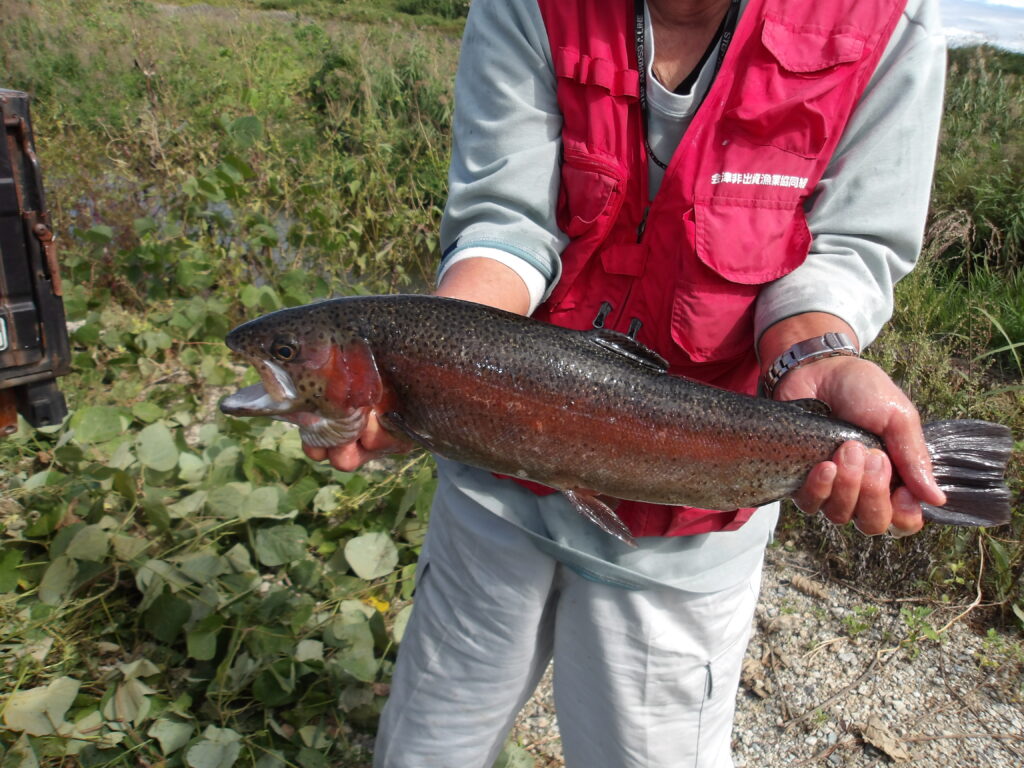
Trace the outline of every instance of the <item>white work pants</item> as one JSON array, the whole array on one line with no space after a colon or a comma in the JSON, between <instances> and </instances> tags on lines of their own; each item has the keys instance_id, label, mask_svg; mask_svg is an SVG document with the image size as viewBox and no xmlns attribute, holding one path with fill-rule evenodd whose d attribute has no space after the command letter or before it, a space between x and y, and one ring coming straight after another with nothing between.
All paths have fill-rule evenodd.
<instances>
[{"instance_id":1,"label":"white work pants","mask_svg":"<svg viewBox=\"0 0 1024 768\"><path fill-rule=\"evenodd\" d=\"M419 572L415 606L399 654L389 700L381 719L375 750L375 768L489 768L500 751L517 714L532 693L550 660L554 657L554 693L567 768L731 768L730 739L738 681L760 582L760 569L735 588L708 594L665 589L629 590L587 580L540 551L518 527L473 505L456 492L444 492L443 483L433 511Z\"/></svg>"}]
</instances>

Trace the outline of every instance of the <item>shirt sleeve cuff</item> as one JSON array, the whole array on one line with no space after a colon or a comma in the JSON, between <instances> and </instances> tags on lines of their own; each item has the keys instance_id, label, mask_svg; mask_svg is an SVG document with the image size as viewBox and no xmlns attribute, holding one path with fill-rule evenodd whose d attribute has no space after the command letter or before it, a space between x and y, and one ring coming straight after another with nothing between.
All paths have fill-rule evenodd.
<instances>
[{"instance_id":1,"label":"shirt sleeve cuff","mask_svg":"<svg viewBox=\"0 0 1024 768\"><path fill-rule=\"evenodd\" d=\"M521 278L529 293L530 299L529 315L533 313L543 300L548 288L548 280L540 270L519 256L496 247L471 245L458 249L445 258L438 271L437 282L439 284L448 270L456 263L473 258L488 258L509 267Z\"/></svg>"},{"instance_id":2,"label":"shirt sleeve cuff","mask_svg":"<svg viewBox=\"0 0 1024 768\"><path fill-rule=\"evenodd\" d=\"M891 313L891 302L878 301L871 311L865 311L866 303L862 294L851 295L837 287L829 289L819 282L813 285L789 286L782 290L775 286L767 287L758 298L755 315L755 339L759 340L764 332L772 325L789 317L809 312L819 312L834 315L848 324L855 332L859 347L863 350L872 342Z\"/></svg>"}]
</instances>

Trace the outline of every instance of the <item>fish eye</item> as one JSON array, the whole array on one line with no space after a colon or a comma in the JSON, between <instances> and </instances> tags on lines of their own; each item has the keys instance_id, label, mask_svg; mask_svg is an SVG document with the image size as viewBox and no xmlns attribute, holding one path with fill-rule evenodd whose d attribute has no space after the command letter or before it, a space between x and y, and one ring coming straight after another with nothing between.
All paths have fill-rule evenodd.
<instances>
[{"instance_id":1,"label":"fish eye","mask_svg":"<svg viewBox=\"0 0 1024 768\"><path fill-rule=\"evenodd\" d=\"M297 342L292 337L276 337L271 343L269 347L269 352L273 357L282 362L289 362L293 360L297 357L299 351Z\"/></svg>"}]
</instances>

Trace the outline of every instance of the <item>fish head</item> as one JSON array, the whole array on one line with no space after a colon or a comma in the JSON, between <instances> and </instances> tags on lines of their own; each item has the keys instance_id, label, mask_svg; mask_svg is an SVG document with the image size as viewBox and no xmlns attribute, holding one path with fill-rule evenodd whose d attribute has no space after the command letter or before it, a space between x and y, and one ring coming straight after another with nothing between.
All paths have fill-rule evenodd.
<instances>
[{"instance_id":1,"label":"fish head","mask_svg":"<svg viewBox=\"0 0 1024 768\"><path fill-rule=\"evenodd\" d=\"M235 416L267 416L299 424L304 442L321 447L346 444L356 439L364 427L367 413L382 400L383 386L370 345L355 330L329 322L330 313L312 306L275 312L242 324L227 334L226 344L237 355L254 367L260 375L260 382L226 397L220 404L222 412Z\"/></svg>"}]
</instances>

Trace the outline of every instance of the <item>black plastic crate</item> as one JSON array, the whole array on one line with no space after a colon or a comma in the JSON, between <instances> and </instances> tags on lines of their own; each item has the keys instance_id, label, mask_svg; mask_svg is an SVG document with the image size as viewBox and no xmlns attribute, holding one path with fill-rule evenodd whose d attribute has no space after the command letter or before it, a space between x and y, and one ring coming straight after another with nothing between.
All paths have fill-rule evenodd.
<instances>
[{"instance_id":1,"label":"black plastic crate","mask_svg":"<svg viewBox=\"0 0 1024 768\"><path fill-rule=\"evenodd\" d=\"M39 163L35 153L29 110L29 95L23 92L0 89L0 106L4 132L0 147L0 434L13 430L10 420L4 418L12 403L34 427L59 423L67 413L65 401L55 384L56 378L69 370L69 346L59 273L52 228L46 208Z\"/></svg>"}]
</instances>

